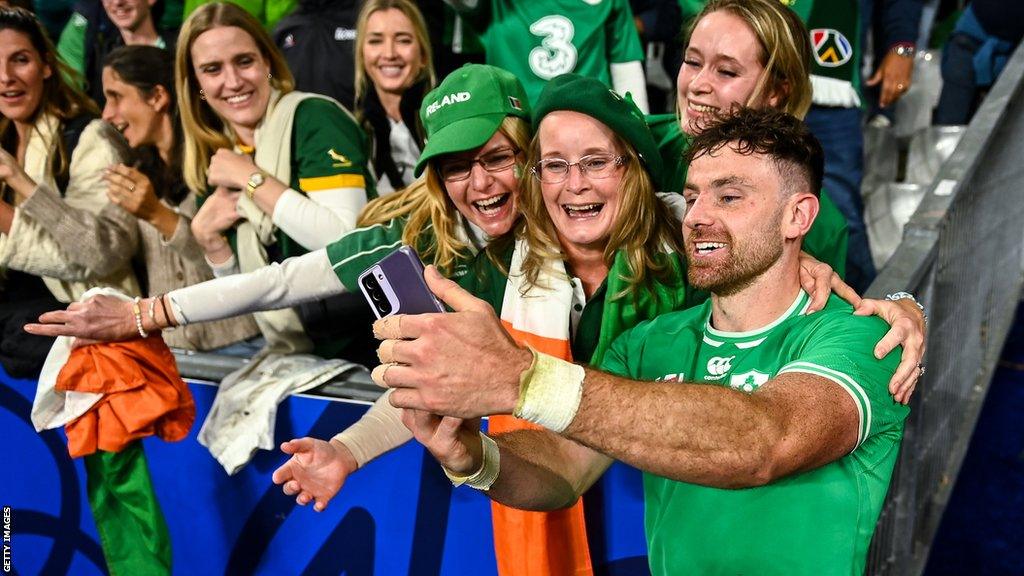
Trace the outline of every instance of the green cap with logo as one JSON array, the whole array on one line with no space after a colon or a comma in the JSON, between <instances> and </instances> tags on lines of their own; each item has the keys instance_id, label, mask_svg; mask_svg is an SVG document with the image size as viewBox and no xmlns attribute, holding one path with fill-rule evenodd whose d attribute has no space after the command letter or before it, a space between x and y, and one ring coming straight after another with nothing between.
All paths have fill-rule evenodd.
<instances>
[{"instance_id":1,"label":"green cap with logo","mask_svg":"<svg viewBox=\"0 0 1024 576\"><path fill-rule=\"evenodd\" d=\"M624 98L596 79L568 72L550 80L543 89L537 101L533 118L535 132L542 119L551 112L562 110L575 111L592 117L600 121L633 147L644 164L656 188L660 187L663 174L663 163L656 143L647 125L643 114L633 101L629 94Z\"/></svg>"},{"instance_id":2,"label":"green cap with logo","mask_svg":"<svg viewBox=\"0 0 1024 576\"><path fill-rule=\"evenodd\" d=\"M519 80L508 71L489 65L467 64L448 75L439 86L426 95L421 106L420 117L426 133L426 143L414 172L417 177L421 174L429 161L437 156L474 149L486 143L496 131L507 115L518 116L530 122L530 110L526 94Z\"/></svg>"}]
</instances>

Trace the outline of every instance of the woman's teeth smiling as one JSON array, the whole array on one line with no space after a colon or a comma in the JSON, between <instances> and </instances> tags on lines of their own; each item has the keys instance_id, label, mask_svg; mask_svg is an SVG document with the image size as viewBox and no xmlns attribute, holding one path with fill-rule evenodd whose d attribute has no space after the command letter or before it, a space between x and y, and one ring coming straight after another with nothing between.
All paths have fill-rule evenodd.
<instances>
[{"instance_id":1,"label":"woman's teeth smiling","mask_svg":"<svg viewBox=\"0 0 1024 576\"><path fill-rule=\"evenodd\" d=\"M252 96L252 92L248 92L248 93L231 96L226 98L226 102L233 105L243 103L247 101Z\"/></svg>"},{"instance_id":2,"label":"woman's teeth smiling","mask_svg":"<svg viewBox=\"0 0 1024 576\"><path fill-rule=\"evenodd\" d=\"M563 209L569 218L588 218L595 217L600 212L604 205L603 203L591 203L587 204L572 205L568 204L562 205Z\"/></svg>"},{"instance_id":3,"label":"woman's teeth smiling","mask_svg":"<svg viewBox=\"0 0 1024 576\"><path fill-rule=\"evenodd\" d=\"M690 108L695 111L702 114L707 113L712 113L717 111L719 109L717 107L699 104L690 101L689 106Z\"/></svg>"},{"instance_id":4,"label":"woman's teeth smiling","mask_svg":"<svg viewBox=\"0 0 1024 576\"><path fill-rule=\"evenodd\" d=\"M378 67L379 70L384 77L395 78L400 77L404 68L404 65L383 65Z\"/></svg>"},{"instance_id":5,"label":"woman's teeth smiling","mask_svg":"<svg viewBox=\"0 0 1024 576\"><path fill-rule=\"evenodd\" d=\"M506 204L511 195L509 192L504 194L500 194L486 199L473 202L474 207L483 214L489 216L498 213L502 207Z\"/></svg>"}]
</instances>

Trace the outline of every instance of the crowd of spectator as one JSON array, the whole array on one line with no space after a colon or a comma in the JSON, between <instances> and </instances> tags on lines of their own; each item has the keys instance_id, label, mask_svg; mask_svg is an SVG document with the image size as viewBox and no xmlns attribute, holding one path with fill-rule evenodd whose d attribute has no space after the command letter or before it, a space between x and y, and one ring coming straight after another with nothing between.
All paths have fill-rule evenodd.
<instances>
[{"instance_id":1,"label":"crowd of spectator","mask_svg":"<svg viewBox=\"0 0 1024 576\"><path fill-rule=\"evenodd\" d=\"M879 359L901 344L879 374L851 372L831 379L875 378L852 391L862 418L852 421L853 441L841 430L811 458L785 463L790 474L833 464L855 485L863 445L872 458L898 444L905 410L886 405L884 427L858 432L873 404L904 404L922 372L923 316L909 299L860 300L875 275L861 200L864 113L886 115L911 85L921 0L815 1L445 0L444 4L409 0L225 2L149 0L77 1L65 23L45 22L23 3L0 1L0 364L11 376L36 376L57 333L120 341L158 331L171 348L253 357L253 364L299 353L377 365L368 312L359 297L358 273L403 243L493 308L516 342L565 360L601 365L615 338L641 322L725 298L749 288L745 275L720 284L697 282L687 268L730 244L732 236L711 237L692 255L685 236L703 227L689 150L695 140L713 157L716 137L747 144L737 154L769 157L785 177L810 185L806 224L791 236L799 249L785 255L818 309L832 288L863 312L879 314L893 329L874 350L876 325L860 343ZM301 438L283 446L293 457L274 476L287 492L321 510L357 468L416 436L450 469L457 458L423 438L436 429L397 408L398 390L385 394L361 421L331 440ZM569 502L559 511L522 512L532 504L499 489L495 509L495 543L502 574L585 573L591 568L582 508ZM1022 37L1021 18L1000 17L993 2L974 1L958 18L943 58L945 84L934 121L963 125ZM492 436L534 430L526 416L496 415L489 421ZM489 488L478 476L489 466L487 437L458 482ZM586 440L586 446L655 471L668 470L610 444ZM855 550L838 571L862 571L866 546L862 525ZM874 525L885 486L858 503ZM385 361L374 376L389 387L401 370ZM740 112L736 138L723 137L718 122ZM130 300L100 295L79 303L87 290L114 287ZM662 474L682 483L709 478L689 469ZM780 140L763 144L748 126L779 130ZM649 533L671 572L678 555ZM722 193L715 207L725 215L737 197ZM894 459L884 455L881 475L888 481ZM865 74L863 63L869 44L876 64ZM735 254L738 275L754 265Z\"/></svg>"}]
</instances>

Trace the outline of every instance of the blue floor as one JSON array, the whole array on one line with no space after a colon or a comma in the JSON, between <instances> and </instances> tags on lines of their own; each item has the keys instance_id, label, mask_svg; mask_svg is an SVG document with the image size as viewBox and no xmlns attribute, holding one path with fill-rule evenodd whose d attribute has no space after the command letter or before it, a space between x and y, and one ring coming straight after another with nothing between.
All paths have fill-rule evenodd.
<instances>
[{"instance_id":1,"label":"blue floor","mask_svg":"<svg viewBox=\"0 0 1024 576\"><path fill-rule=\"evenodd\" d=\"M1024 419L1024 306L1019 306L1016 322L1003 351L1001 362L992 383L958 480L932 548L931 556L925 572L926 576L965 575L1024 575L1024 428L1021 424Z\"/></svg>"}]
</instances>

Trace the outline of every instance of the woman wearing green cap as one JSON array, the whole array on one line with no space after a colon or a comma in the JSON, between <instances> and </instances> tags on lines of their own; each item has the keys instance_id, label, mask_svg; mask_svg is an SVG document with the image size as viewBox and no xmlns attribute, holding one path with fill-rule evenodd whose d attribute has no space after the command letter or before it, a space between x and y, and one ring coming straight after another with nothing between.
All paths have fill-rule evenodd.
<instances>
[{"instance_id":1,"label":"woman wearing green cap","mask_svg":"<svg viewBox=\"0 0 1024 576\"><path fill-rule=\"evenodd\" d=\"M416 247L422 258L453 277L464 273L465 266L488 240L509 231L517 218L516 199L524 151L530 139L529 110L521 84L512 74L491 66L469 64L453 73L425 98L421 116L429 140L416 167L417 181L403 192L375 200L366 206L358 221L359 228L321 249L246 273L222 277L140 301L141 318L137 318L129 304L101 296L70 305L69 309L40 318L48 324L31 324L25 329L36 334L66 335L109 341L137 337L137 319L145 330L222 319L249 312L277 309L358 290L356 280L360 272L404 243Z\"/></svg>"},{"instance_id":2,"label":"woman wearing green cap","mask_svg":"<svg viewBox=\"0 0 1024 576\"><path fill-rule=\"evenodd\" d=\"M662 173L661 159L641 112L598 81L568 73L549 82L538 101L534 125L538 132L528 151L533 174L525 184L519 203L525 217L514 229L494 241L478 257L461 284L493 306L516 341L561 357L597 362L613 338L635 323L701 301L687 289L682 261L680 223L654 193ZM355 468L411 438L399 421L399 413L383 397L364 418L329 442L305 438L284 444L283 450L296 455L276 472L273 478L302 505L315 500L315 509L322 510ZM581 505L552 513L525 512L495 505L492 509L496 555L500 574L585 573L592 571ZM524 429L522 421L495 415L489 423L491 433Z\"/></svg>"}]
</instances>

